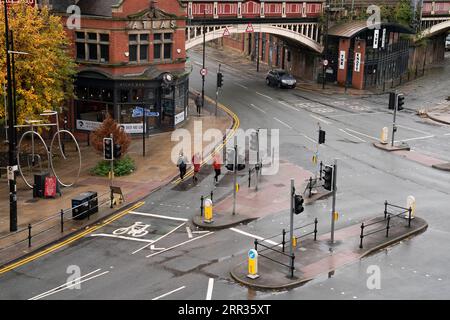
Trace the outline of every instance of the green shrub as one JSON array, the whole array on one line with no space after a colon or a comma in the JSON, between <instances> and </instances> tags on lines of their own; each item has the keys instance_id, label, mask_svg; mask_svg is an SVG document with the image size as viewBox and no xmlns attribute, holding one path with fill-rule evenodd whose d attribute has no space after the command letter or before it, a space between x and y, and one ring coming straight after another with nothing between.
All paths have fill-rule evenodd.
<instances>
[{"instance_id":1,"label":"green shrub","mask_svg":"<svg viewBox=\"0 0 450 320\"><path fill-rule=\"evenodd\" d=\"M123 176L131 174L136 168L134 160L128 156L124 157L114 161L114 176ZM110 169L110 165L111 167L110 161L103 160L98 163L91 171L92 174L99 176L104 176L104 177L108 176Z\"/></svg>"}]
</instances>

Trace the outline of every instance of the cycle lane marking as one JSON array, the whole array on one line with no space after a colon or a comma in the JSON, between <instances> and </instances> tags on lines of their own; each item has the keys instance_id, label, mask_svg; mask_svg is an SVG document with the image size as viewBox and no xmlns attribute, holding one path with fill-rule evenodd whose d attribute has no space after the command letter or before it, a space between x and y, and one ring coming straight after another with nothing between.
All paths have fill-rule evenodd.
<instances>
[{"instance_id":1,"label":"cycle lane marking","mask_svg":"<svg viewBox=\"0 0 450 320\"><path fill-rule=\"evenodd\" d=\"M183 242L173 246L165 249L161 251L146 256L146 258L149 258L160 254L165 252L176 248L186 244L200 239L209 235L214 234L214 232L210 232L208 233L203 235L189 240Z\"/></svg>"},{"instance_id":2,"label":"cycle lane marking","mask_svg":"<svg viewBox=\"0 0 450 320\"><path fill-rule=\"evenodd\" d=\"M152 299L153 300L158 300L165 297L178 291L182 290L186 288L187 287L184 286L180 287L176 289L159 296Z\"/></svg>"}]
</instances>

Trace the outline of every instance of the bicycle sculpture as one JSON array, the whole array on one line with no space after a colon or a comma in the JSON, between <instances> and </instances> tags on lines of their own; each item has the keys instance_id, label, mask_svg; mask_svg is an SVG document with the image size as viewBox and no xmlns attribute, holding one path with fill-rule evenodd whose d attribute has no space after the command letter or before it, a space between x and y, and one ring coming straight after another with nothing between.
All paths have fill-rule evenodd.
<instances>
[{"instance_id":1,"label":"bicycle sculpture","mask_svg":"<svg viewBox=\"0 0 450 320\"><path fill-rule=\"evenodd\" d=\"M37 163L42 173L42 159L40 154L36 153L35 138L43 144L47 156L48 166L48 171L53 173L60 185L67 187L71 187L78 181L81 170L81 153L79 145L75 137L71 132L64 129L62 131L59 126L58 111L45 111L40 115L50 117L55 116L56 120L54 123L41 123L43 120L27 120L27 125L16 125L15 128L25 128L29 126L30 130L25 132L21 137L18 144L18 169L22 178L29 188L33 188L33 185L29 183L24 174L20 161L22 159L21 155L25 156L27 165L30 172L33 172L33 169ZM64 183L56 173L53 160L54 156L55 140L58 140L58 144L59 150L63 159L67 160L64 144L61 138L62 135L68 136L75 144L79 160L79 164L76 177L72 183ZM50 149L43 138L35 129L39 127L52 127L52 126L56 127L56 131L51 140ZM23 152L23 144L27 136L31 136L31 153Z\"/></svg>"}]
</instances>

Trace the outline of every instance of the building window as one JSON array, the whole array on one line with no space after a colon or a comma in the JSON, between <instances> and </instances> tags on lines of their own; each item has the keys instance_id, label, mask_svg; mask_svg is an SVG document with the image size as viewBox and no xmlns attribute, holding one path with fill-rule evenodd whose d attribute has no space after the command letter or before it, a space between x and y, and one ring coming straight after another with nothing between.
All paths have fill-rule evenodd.
<instances>
[{"instance_id":1,"label":"building window","mask_svg":"<svg viewBox=\"0 0 450 320\"><path fill-rule=\"evenodd\" d=\"M173 37L173 33L155 33L154 36L154 60L172 60Z\"/></svg>"},{"instance_id":2,"label":"building window","mask_svg":"<svg viewBox=\"0 0 450 320\"><path fill-rule=\"evenodd\" d=\"M143 62L148 62L149 42L149 34L129 34L129 61L132 62L142 63Z\"/></svg>"},{"instance_id":3,"label":"building window","mask_svg":"<svg viewBox=\"0 0 450 320\"><path fill-rule=\"evenodd\" d=\"M82 32L76 32L76 56L77 60L82 60L103 63L109 63L109 34L100 33L92 32Z\"/></svg>"}]
</instances>

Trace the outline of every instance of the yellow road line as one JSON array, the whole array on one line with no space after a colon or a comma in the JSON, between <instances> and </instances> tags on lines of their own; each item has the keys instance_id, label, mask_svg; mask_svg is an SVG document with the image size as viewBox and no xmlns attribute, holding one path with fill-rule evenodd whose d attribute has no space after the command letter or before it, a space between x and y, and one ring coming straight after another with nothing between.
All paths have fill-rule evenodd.
<instances>
[{"instance_id":1,"label":"yellow road line","mask_svg":"<svg viewBox=\"0 0 450 320\"><path fill-rule=\"evenodd\" d=\"M239 127L240 125L240 121L236 114L233 112L228 108L222 104L218 102L218 106L222 109L229 115L233 118L234 122L233 126L225 138L224 142L221 144L215 147L211 153L202 161L201 166L205 165L211 158L212 160L212 154L215 152L220 152L231 138L233 137L236 131ZM191 177L193 174L193 168L192 168L187 171L187 172L185 176L187 178ZM209 101L211 103L215 103L215 101L209 97L205 96L205 99ZM179 178L172 183L177 185L177 184L181 183L181 179Z\"/></svg>"},{"instance_id":2,"label":"yellow road line","mask_svg":"<svg viewBox=\"0 0 450 320\"><path fill-rule=\"evenodd\" d=\"M106 220L102 223L98 225L92 227L67 239L52 246L42 251L40 251L28 257L6 266L0 269L0 275L35 260L41 257L57 250L97 230L120 218L124 216L130 212L142 206L145 202L138 202L138 203Z\"/></svg>"}]
</instances>

